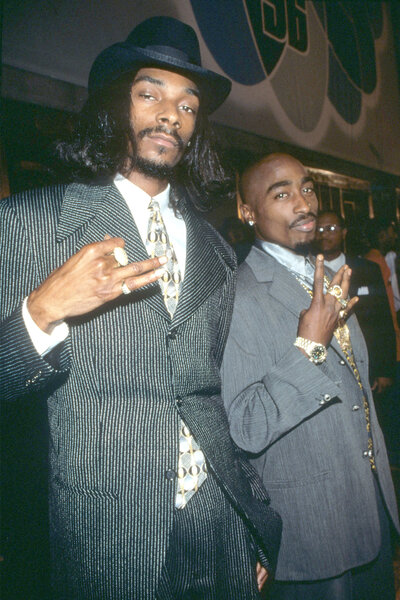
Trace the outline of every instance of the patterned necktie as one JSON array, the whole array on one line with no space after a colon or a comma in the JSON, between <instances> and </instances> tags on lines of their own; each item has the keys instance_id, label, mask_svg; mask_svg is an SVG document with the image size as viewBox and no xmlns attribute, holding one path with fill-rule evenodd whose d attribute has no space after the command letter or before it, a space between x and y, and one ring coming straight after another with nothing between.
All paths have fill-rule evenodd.
<instances>
[{"instance_id":1,"label":"patterned necktie","mask_svg":"<svg viewBox=\"0 0 400 600\"><path fill-rule=\"evenodd\" d=\"M168 259L164 274L159 281L165 304L172 319L178 302L182 284L182 278L175 252L171 243L160 211L160 205L152 198L148 206L150 213L146 243L147 251L151 257L166 255ZM204 455L185 424L181 419L180 424L178 469L176 500L175 504L176 508L183 508L198 489L207 476L207 469Z\"/></svg>"},{"instance_id":2,"label":"patterned necktie","mask_svg":"<svg viewBox=\"0 0 400 600\"><path fill-rule=\"evenodd\" d=\"M171 317L173 317L178 301L182 283L182 279L181 274L174 249L169 240L168 234L163 220L161 214L159 204L152 198L149 205L150 215L146 243L146 247L148 252L151 257L166 255L169 259L165 267L165 274L158 280L163 294L165 304Z\"/></svg>"}]
</instances>

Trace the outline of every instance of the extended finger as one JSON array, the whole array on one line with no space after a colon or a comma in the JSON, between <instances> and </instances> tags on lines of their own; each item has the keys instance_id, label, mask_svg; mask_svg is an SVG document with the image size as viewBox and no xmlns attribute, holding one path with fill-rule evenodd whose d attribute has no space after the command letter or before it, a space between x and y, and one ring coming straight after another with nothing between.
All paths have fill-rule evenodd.
<instances>
[{"instance_id":1,"label":"extended finger","mask_svg":"<svg viewBox=\"0 0 400 600\"><path fill-rule=\"evenodd\" d=\"M165 273L165 269L161 267L159 268L143 274L132 277L126 279L120 284L121 292L122 293L126 294L156 281Z\"/></svg>"},{"instance_id":2,"label":"extended finger","mask_svg":"<svg viewBox=\"0 0 400 600\"><path fill-rule=\"evenodd\" d=\"M314 279L313 290L313 300L321 301L323 297L323 292L324 270L324 260L322 254L318 254L316 258L315 267Z\"/></svg>"},{"instance_id":3,"label":"extended finger","mask_svg":"<svg viewBox=\"0 0 400 600\"><path fill-rule=\"evenodd\" d=\"M330 285L326 291L327 292L325 298L327 302L335 306L337 310L341 309L346 308L347 304L347 300L349 283L350 279L346 275L348 269L348 265L343 265L335 274L331 281Z\"/></svg>"},{"instance_id":4,"label":"extended finger","mask_svg":"<svg viewBox=\"0 0 400 600\"><path fill-rule=\"evenodd\" d=\"M348 297L351 279L351 276L352 272L348 265L344 272L342 278L342 282L341 286L343 291L343 298L347 298Z\"/></svg>"},{"instance_id":5,"label":"extended finger","mask_svg":"<svg viewBox=\"0 0 400 600\"><path fill-rule=\"evenodd\" d=\"M166 264L168 260L166 256L160 256L132 263L124 267L117 268L116 275L119 281L126 280L130 278L138 277L146 273L149 273L161 267Z\"/></svg>"},{"instance_id":6,"label":"extended finger","mask_svg":"<svg viewBox=\"0 0 400 600\"><path fill-rule=\"evenodd\" d=\"M351 312L359 300L360 299L356 296L352 298L351 298L348 303L346 309L347 314L350 315Z\"/></svg>"},{"instance_id":7,"label":"extended finger","mask_svg":"<svg viewBox=\"0 0 400 600\"><path fill-rule=\"evenodd\" d=\"M341 287L342 291L342 298L346 299L348 295L349 288L351 276L351 270L347 265L343 265L335 274L332 279L330 287L337 285Z\"/></svg>"}]
</instances>

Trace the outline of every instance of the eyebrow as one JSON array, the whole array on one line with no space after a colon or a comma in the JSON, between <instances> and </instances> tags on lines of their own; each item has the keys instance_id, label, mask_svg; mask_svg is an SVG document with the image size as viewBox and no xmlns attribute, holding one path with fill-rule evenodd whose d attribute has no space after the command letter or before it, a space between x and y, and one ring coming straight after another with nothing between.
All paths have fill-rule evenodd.
<instances>
[{"instance_id":1,"label":"eyebrow","mask_svg":"<svg viewBox=\"0 0 400 600\"><path fill-rule=\"evenodd\" d=\"M140 76L136 78L133 82L133 86L137 83L142 81L146 81L153 84L158 86L163 87L165 86L165 82L163 80L157 79L148 75L140 75ZM199 98L200 96L199 92L197 89L188 87L184 89L185 93L195 96Z\"/></svg>"},{"instance_id":2,"label":"eyebrow","mask_svg":"<svg viewBox=\"0 0 400 600\"><path fill-rule=\"evenodd\" d=\"M293 182L290 180L283 180L274 183L270 185L266 192L266 194L268 194L275 189L280 187L284 187L292 184ZM301 181L301 185L303 185L308 182L314 184L314 182L313 178L307 175L303 177Z\"/></svg>"}]
</instances>

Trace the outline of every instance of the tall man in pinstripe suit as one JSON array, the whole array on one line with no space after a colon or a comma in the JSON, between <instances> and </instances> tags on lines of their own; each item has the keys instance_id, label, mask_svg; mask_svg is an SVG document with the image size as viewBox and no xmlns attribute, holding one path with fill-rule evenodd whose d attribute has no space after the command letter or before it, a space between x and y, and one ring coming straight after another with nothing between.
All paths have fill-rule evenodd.
<instances>
[{"instance_id":1,"label":"tall man in pinstripe suit","mask_svg":"<svg viewBox=\"0 0 400 600\"><path fill-rule=\"evenodd\" d=\"M50 434L50 521L54 598L124 600L196 598L257 598L268 569L274 566L280 535L280 522L256 476L231 441L220 393L219 368L232 310L235 264L231 251L211 227L193 211L207 198L209 183L223 182L222 170L207 137L206 116L224 100L230 89L230 81L201 67L197 37L192 29L177 20L163 17L148 20L136 27L126 41L104 50L95 61L89 79L89 97L73 141L61 148L64 159L90 181L34 191L7 199L1 204L2 304L1 325L2 397L13 399L26 394L47 399ZM149 258L149 217L157 213L162 221L168 256ZM169 278L168 266L173 259L178 286L173 308L164 300L158 278ZM180 460L191 451L192 464L187 473Z\"/></svg>"}]
</instances>

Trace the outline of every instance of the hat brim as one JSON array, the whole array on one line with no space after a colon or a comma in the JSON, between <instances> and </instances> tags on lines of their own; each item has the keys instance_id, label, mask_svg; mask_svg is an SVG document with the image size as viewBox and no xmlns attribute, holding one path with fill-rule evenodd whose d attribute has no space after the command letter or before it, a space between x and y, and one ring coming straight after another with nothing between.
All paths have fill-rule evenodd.
<instances>
[{"instance_id":1,"label":"hat brim","mask_svg":"<svg viewBox=\"0 0 400 600\"><path fill-rule=\"evenodd\" d=\"M181 73L193 81L199 88L203 108L209 114L216 110L225 100L231 89L231 81L223 76L199 66L153 50L136 47L128 46L123 43L117 43L103 51L96 59L90 71L88 86L90 94L117 80L121 76L145 66L158 66Z\"/></svg>"}]
</instances>

